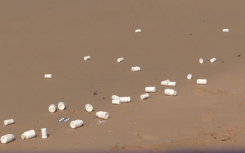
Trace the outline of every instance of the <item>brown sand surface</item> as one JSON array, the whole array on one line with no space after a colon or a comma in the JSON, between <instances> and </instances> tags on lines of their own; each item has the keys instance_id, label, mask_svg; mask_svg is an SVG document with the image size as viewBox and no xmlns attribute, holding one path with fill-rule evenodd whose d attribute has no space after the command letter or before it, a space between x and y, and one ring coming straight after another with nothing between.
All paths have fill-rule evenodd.
<instances>
[{"instance_id":1,"label":"brown sand surface","mask_svg":"<svg viewBox=\"0 0 245 153\"><path fill-rule=\"evenodd\" d=\"M15 135L16 140L7 144L0 144L0 151L74 151L81 150L114 152L119 151L161 151L190 149L196 151L230 148L243 149L245 140L245 100L244 96L245 74L244 68L245 64L245 17L245 0L119 0L14 0L0 0L0 64L1 68L0 91L0 121L11 118L15 119L15 124L7 126L0 125L0 134L4 135L10 133ZM176 97L164 96L165 85L161 87L160 82L166 79L177 82L177 87L171 87L179 93ZM71 129L68 122L59 124L58 120L63 117L70 118L71 120L80 119L84 120L84 126L77 129ZM133 102L120 105L111 105L111 98L113 94L121 96L130 96ZM48 113L48 107L51 103L57 105L59 101L64 101L68 109L54 113ZM94 116L97 111L108 111L111 117L102 124L95 125L100 120ZM150 98L146 100L140 100L140 95L145 93L145 86L157 86L157 93L150 93ZM22 133L33 128L37 133L37 137L29 140L23 140L19 137ZM40 128L47 128L50 135L46 140L41 138ZM84 106L88 103L92 104L96 110L91 113L86 112ZM195 85L198 78L208 79L208 85ZM140 66L142 71L134 73L130 70L132 66ZM53 74L54 79L43 79L46 72ZM90 55L92 60L86 61L82 60L85 55ZM211 57L217 57L217 63L208 62ZM115 60L120 57L124 57L126 61L119 63ZM185 77L190 73L194 75L191 81ZM229 33L222 33L223 28L231 29ZM199 65L198 58L204 58L204 63ZM135 34L134 29L142 29L141 33ZM99 95L92 95L97 90Z\"/></svg>"}]
</instances>

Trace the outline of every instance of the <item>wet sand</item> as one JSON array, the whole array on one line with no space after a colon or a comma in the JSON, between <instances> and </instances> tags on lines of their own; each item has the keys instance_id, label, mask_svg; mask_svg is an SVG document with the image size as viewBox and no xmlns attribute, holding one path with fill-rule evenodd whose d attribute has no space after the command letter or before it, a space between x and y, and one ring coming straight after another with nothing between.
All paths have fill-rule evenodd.
<instances>
[{"instance_id":1,"label":"wet sand","mask_svg":"<svg viewBox=\"0 0 245 153\"><path fill-rule=\"evenodd\" d=\"M0 63L1 67L0 108L0 121L11 118L15 119L15 124L7 126L0 125L0 136L10 133L15 135L16 140L7 144L0 144L0 151L98 151L102 152L139 151L174 151L185 150L201 152L209 150L244 149L245 131L244 113L245 107L244 93L245 39L244 0L207 0L203 1L187 0L180 1L166 0L135 0L131 1L107 0L100 1L92 0L63 0L37 1L25 0L19 1L1 0L0 5ZM161 86L160 82L167 79L177 82L177 87L171 87L179 93L176 97L164 96L165 86ZM63 117L70 118L70 120L80 119L84 121L84 126L77 129L71 129L68 122L59 124L58 120ZM111 95L131 96L132 102L119 105L111 105ZM57 104L62 100L67 106L66 110L49 113L47 108L51 104ZM140 95L145 93L144 88L148 86L157 86L157 93L150 93L150 98L141 101ZM100 120L94 115L98 111L108 111L111 117L102 124L96 124ZM20 134L31 129L37 131L37 137L29 140L22 140ZM41 128L47 128L50 135L47 139L41 139ZM92 104L95 110L91 113L86 112L84 106L88 103ZM196 79L208 79L208 85L196 85ZM131 66L140 66L142 70L138 72L131 72ZM54 79L43 79L46 72L53 74ZM126 61L119 63L115 60L120 57L124 57ZM85 62L82 57L91 55L91 60ZM217 57L217 62L210 64L209 59ZM190 73L194 75L191 81L185 77ZM198 58L204 58L204 63L199 65ZM229 33L222 33L224 28L230 29ZM135 33L134 29L142 29L141 33ZM99 95L92 95L97 90Z\"/></svg>"}]
</instances>

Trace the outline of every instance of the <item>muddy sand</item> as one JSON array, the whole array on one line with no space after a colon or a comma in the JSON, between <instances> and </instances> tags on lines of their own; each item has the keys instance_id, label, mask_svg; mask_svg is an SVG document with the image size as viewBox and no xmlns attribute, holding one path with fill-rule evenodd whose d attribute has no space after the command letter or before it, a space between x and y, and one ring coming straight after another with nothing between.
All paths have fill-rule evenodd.
<instances>
[{"instance_id":1,"label":"muddy sand","mask_svg":"<svg viewBox=\"0 0 245 153\"><path fill-rule=\"evenodd\" d=\"M244 0L207 0L203 1L189 0L127 0L60 0L40 1L24 0L20 1L8 0L1 0L0 5L0 63L1 67L0 92L0 122L11 118L15 119L15 124L7 126L0 124L0 135L13 134L17 139L7 144L0 144L0 152L71 151L96 151L105 152L138 151L191 151L202 152L213 150L229 150L238 151L244 149L245 135L245 100L244 96L245 74L244 68L245 64L245 18ZM164 89L168 87L160 85L161 81L166 80L176 81L177 87L170 87L178 92L177 96L164 96ZM61 117L84 120L84 124L81 128L71 129L68 122L63 123L57 122ZM111 105L111 95L128 96L132 98L132 102L119 105ZM67 106L66 110L49 113L48 108L50 104L57 104L62 100ZM158 89L156 93L150 93L150 97L146 100L141 100L139 95L144 94L146 86L154 86ZM94 115L98 111L108 111L111 117L101 124L96 124L101 120ZM22 140L20 134L31 129L37 131L37 138ZM47 128L50 135L47 139L41 139L41 128ZM88 102L94 106L94 111L90 113L86 112L84 107ZM208 85L196 85L196 79L208 79ZM131 66L140 66L142 70L138 72L131 72ZM54 74L52 79L43 79L46 73ZM119 63L115 60L120 57L124 57L125 61ZM84 61L83 56L91 55L91 60ZM185 78L190 72L193 76L192 81ZM214 57L218 58L214 64L208 61ZM199 58L205 59L203 65L198 62ZM142 33L135 33L134 29L142 29ZM224 33L221 29L230 29L229 33ZM98 91L97 96L92 93Z\"/></svg>"}]
</instances>

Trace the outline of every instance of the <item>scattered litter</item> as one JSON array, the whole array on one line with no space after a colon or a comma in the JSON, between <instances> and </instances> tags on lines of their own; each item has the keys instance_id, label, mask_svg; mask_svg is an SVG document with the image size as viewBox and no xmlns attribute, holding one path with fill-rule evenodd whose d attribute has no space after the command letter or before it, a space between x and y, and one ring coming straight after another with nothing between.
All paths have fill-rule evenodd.
<instances>
[{"instance_id":1,"label":"scattered litter","mask_svg":"<svg viewBox=\"0 0 245 153\"><path fill-rule=\"evenodd\" d=\"M131 102L131 98L129 97L120 97L116 95L112 95L111 100L112 98L112 104L120 104L123 102ZM149 98L149 93L156 92L158 92L157 91L156 87L145 87L145 92L148 92L139 96L141 99L145 99ZM20 135L23 140L24 140L36 137L36 132L33 130L29 130ZM3 143L7 143L14 140L15 139L13 134L7 134L1 137L1 142ZM84 124L82 120L78 119L70 122L70 127L74 129L80 127ZM96 113L96 117L103 119L108 119L109 117L109 112L99 111ZM165 89L164 94L170 96L177 96L177 91L176 91L172 89ZM168 79L161 82L161 85L172 86L176 86L176 82L172 82ZM41 131L41 137L45 139L46 138L48 137L47 130L47 128L42 128ZM49 111L49 112L53 113L57 111L56 105L52 104L48 107ZM208 83L207 79L197 79L197 84L203 85ZM91 104L87 104L86 103L85 108L88 112L92 112L94 108ZM58 105L58 109L63 111L66 107L64 102L59 102ZM4 120L4 125L9 125L14 123L14 119L7 119L9 120ZM131 67L131 70L135 72L140 71L142 69L138 66L133 66L135 67ZM66 122L70 120L69 118L62 118L58 121L61 122ZM53 78L52 74L46 74L45 73L44 78ZM104 124L106 122L103 120L99 120L96 125L100 124ZM211 58L210 61L212 63L216 62L217 58ZM117 59L117 62L121 62L125 60L121 57ZM84 60L90 60L91 58L90 56L86 56L85 55ZM186 79L192 79L192 74L188 74ZM204 63L204 59L200 58L198 63ZM141 29L136 29L135 31L136 33L141 32ZM229 29L223 29L223 32L229 32ZM96 90L93 94L93 95L97 95L98 93ZM227 141L225 140L230 138L223 138L225 139L221 141ZM241 55L240 53L237 57L238 57L242 56ZM102 98L105 99L105 97ZM193 34L188 34L191 35Z\"/></svg>"}]
</instances>

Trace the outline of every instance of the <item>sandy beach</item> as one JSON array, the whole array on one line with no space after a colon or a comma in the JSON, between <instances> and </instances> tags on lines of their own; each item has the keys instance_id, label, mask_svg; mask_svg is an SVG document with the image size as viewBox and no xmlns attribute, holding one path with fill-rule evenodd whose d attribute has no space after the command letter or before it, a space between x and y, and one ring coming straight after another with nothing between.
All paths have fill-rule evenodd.
<instances>
[{"instance_id":1,"label":"sandy beach","mask_svg":"<svg viewBox=\"0 0 245 153\"><path fill-rule=\"evenodd\" d=\"M0 143L0 152L127 152L139 151L144 152L201 152L230 150L235 151L245 150L245 91L244 87L245 83L245 18L244 0L140 0L51 0L47 1L35 0L0 0L0 64L1 68L0 91L0 136L11 134L15 135L15 140L6 144ZM131 97L131 102L118 105L112 105L111 95ZM66 109L51 113L47 110L50 104L56 104L61 101L65 103ZM150 97L144 100L140 100L140 95L146 93L144 88L150 86L157 87L157 93L149 93ZM37 137L26 140L21 140L21 133L32 129L36 131ZM75 129L70 128L70 121L80 119L85 123L82 127ZM99 118L95 115L97 111L107 111L110 115L110 119L104 120ZM175 87L162 86L160 82L167 79L178 83ZM163 94L166 88L174 89L178 92L178 96L167 96ZM49 135L47 139L41 139L41 128L47 128ZM208 85L197 85L197 79L208 79ZM90 113L85 110L85 105L89 103L94 107L94 111ZM15 123L7 126L2 123L7 119L14 119ZM130 71L132 66L139 66L142 70L138 72ZM43 74L53 74L53 79L45 79ZM67 122L58 122L62 117L71 119ZM118 57L124 57L124 62L116 62ZM209 62L212 57L218 58L215 63ZM87 55L91 56L90 61L82 59ZM194 75L191 80L186 79L188 74ZM203 58L205 63L199 64L199 58ZM135 33L135 29L141 29L141 33ZM229 32L222 32L222 29L229 29ZM105 123L97 124L101 120ZM92 94L97 91L97 95Z\"/></svg>"}]
</instances>

